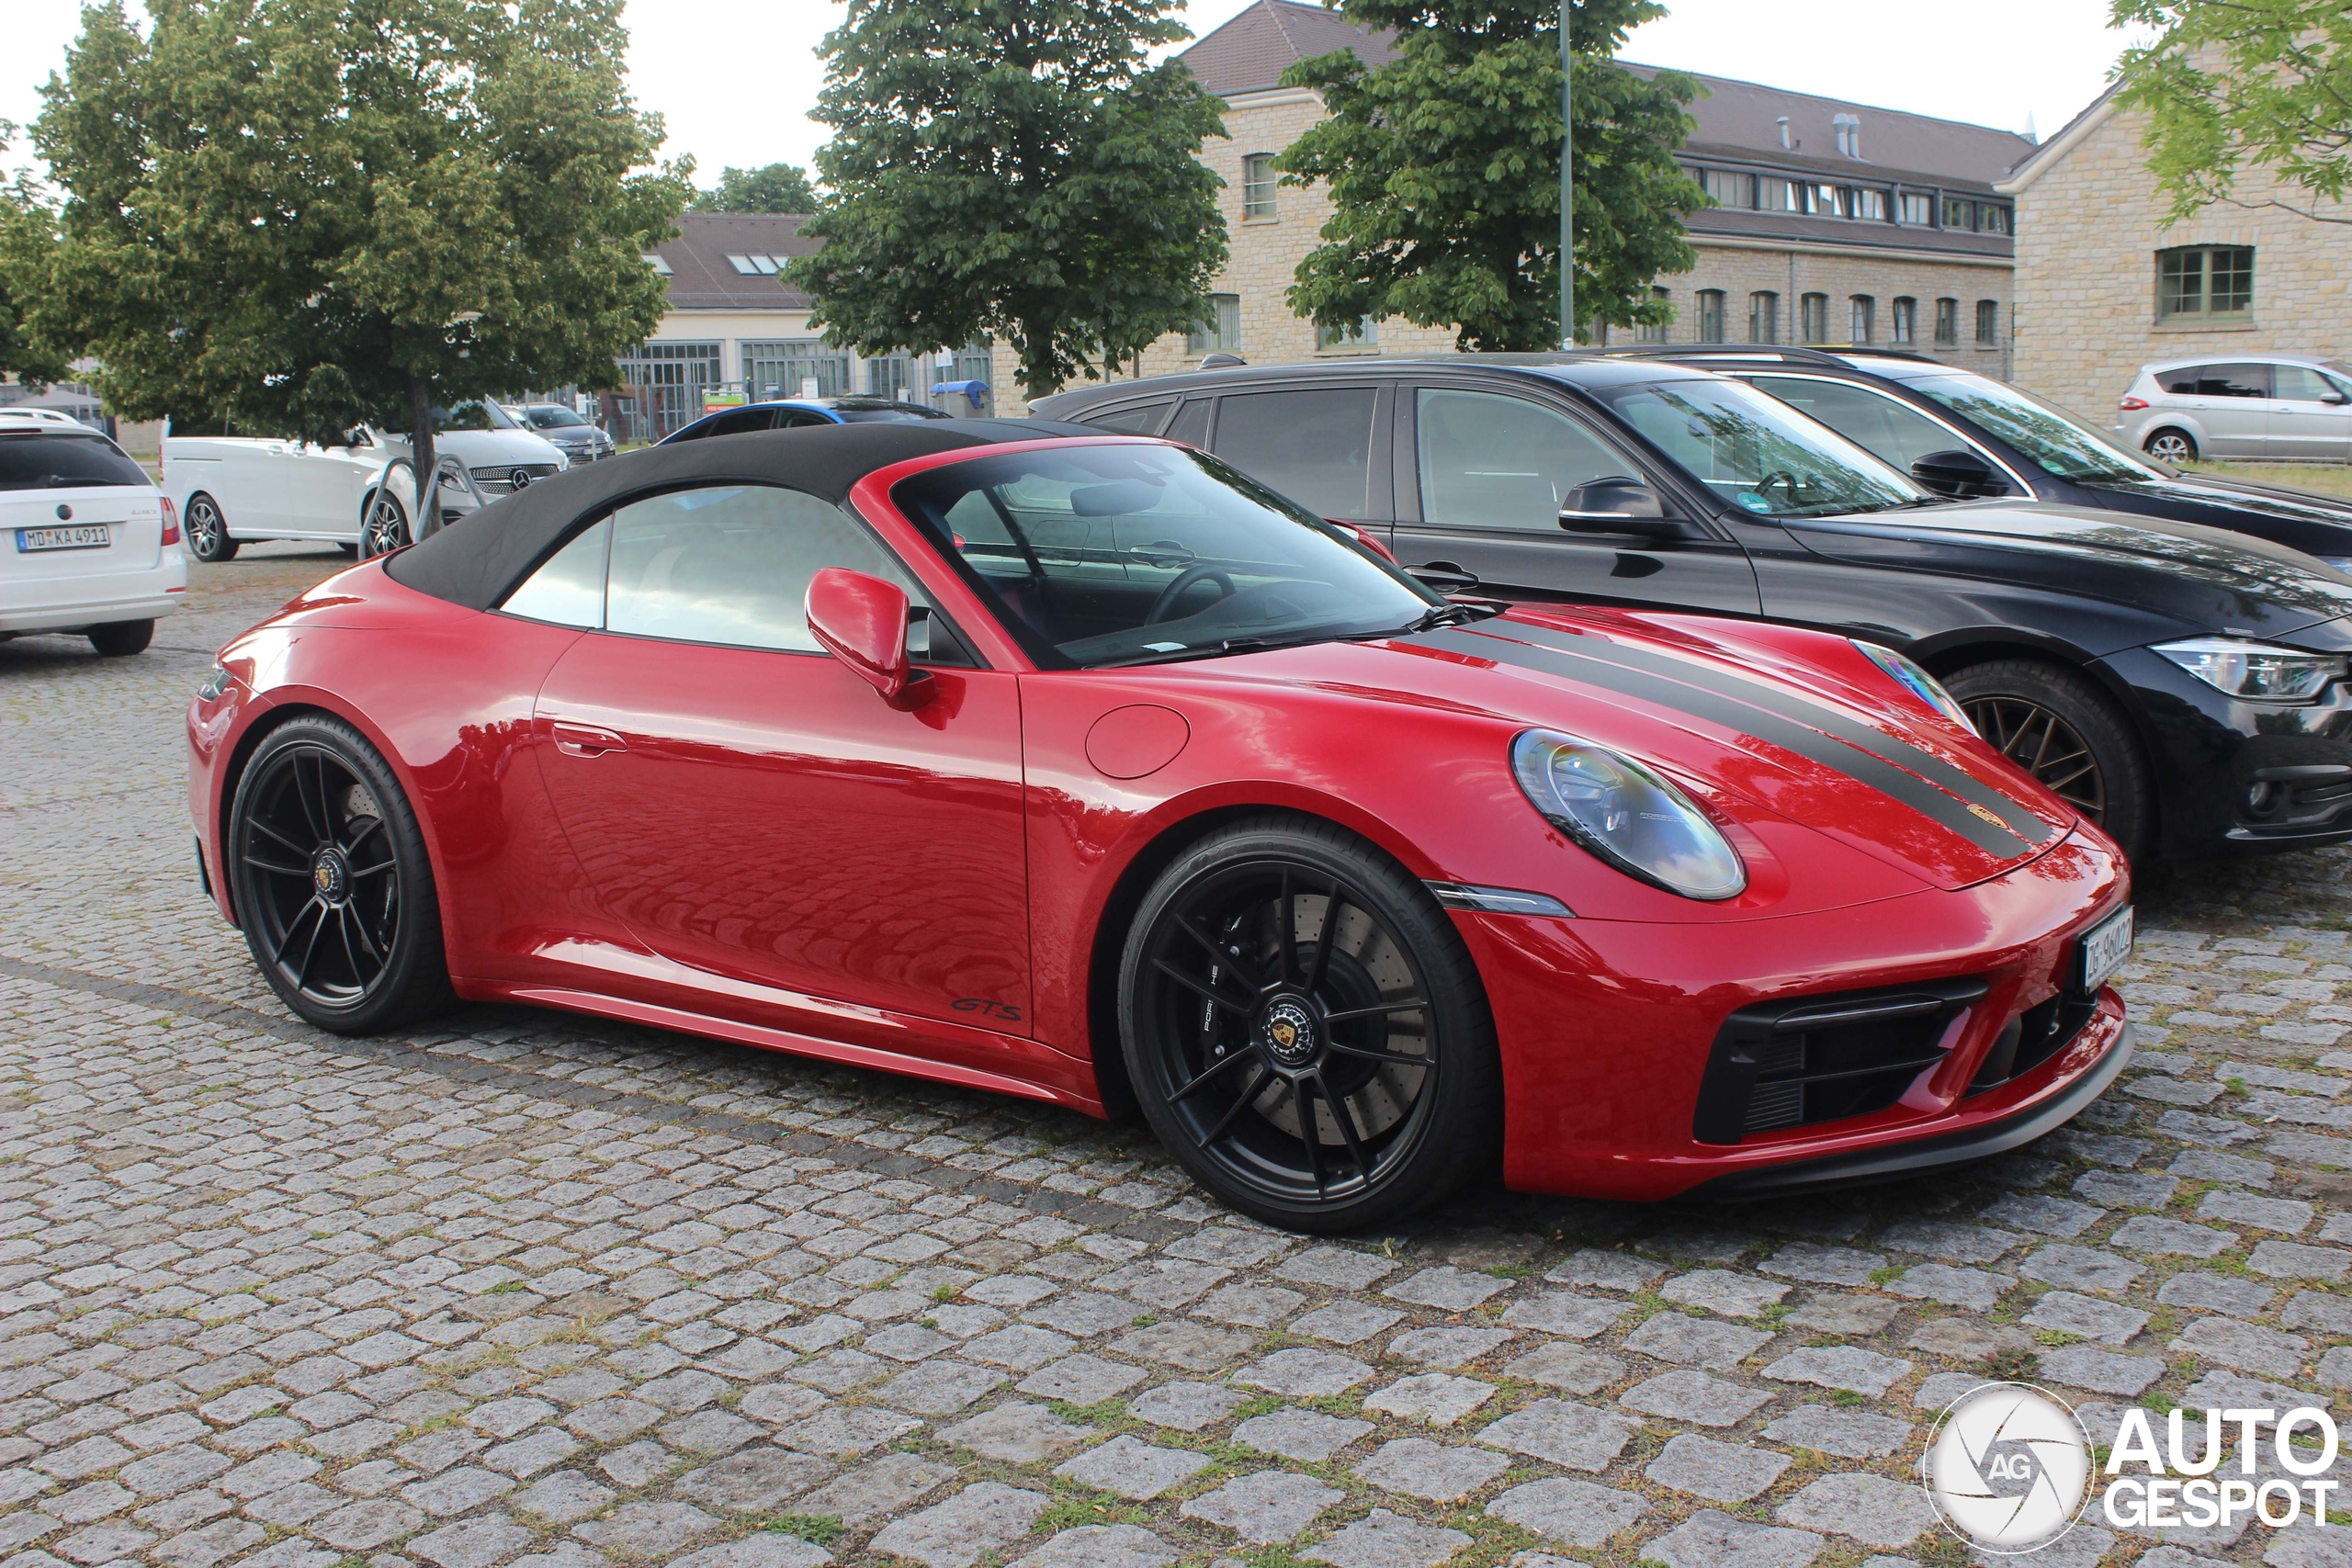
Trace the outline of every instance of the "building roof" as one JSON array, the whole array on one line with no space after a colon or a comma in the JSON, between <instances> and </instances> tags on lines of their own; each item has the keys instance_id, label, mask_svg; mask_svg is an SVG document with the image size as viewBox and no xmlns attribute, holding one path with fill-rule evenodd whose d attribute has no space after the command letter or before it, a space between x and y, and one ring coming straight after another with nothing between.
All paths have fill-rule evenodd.
<instances>
[{"instance_id":1,"label":"building roof","mask_svg":"<svg viewBox=\"0 0 2352 1568\"><path fill-rule=\"evenodd\" d=\"M1283 73L1295 62L1351 47L1367 65L1377 66L1397 57L1388 34L1365 29L1321 6L1293 0L1258 0L1182 51L1180 57L1209 93L1224 97L1278 87Z\"/></svg>"},{"instance_id":2,"label":"building roof","mask_svg":"<svg viewBox=\"0 0 2352 1568\"><path fill-rule=\"evenodd\" d=\"M673 310L808 310L812 301L768 268L780 259L815 254L823 242L800 234L808 215L688 211L679 217L680 235L655 249L671 271L665 280L668 308ZM753 263L754 271L745 275L729 258L740 255Z\"/></svg>"},{"instance_id":3,"label":"building roof","mask_svg":"<svg viewBox=\"0 0 2352 1568\"><path fill-rule=\"evenodd\" d=\"M2036 144L2024 135L1997 129L1691 73L1706 91L1688 107L1696 124L1685 145L1690 152L1742 153L1785 167L1851 173L1865 167L1889 178L1912 177L1923 182L1988 188L2034 152ZM1860 138L1860 158L1839 153L1835 116L1851 116ZM1782 148L1778 121L1787 118L1792 147ZM1649 75L1662 68L1628 63L1628 69Z\"/></svg>"},{"instance_id":4,"label":"building roof","mask_svg":"<svg viewBox=\"0 0 2352 1568\"><path fill-rule=\"evenodd\" d=\"M2031 155L2014 167L1997 187L2005 194L2017 195L2042 176L2116 112L2115 103L2124 85L2120 80L2112 84Z\"/></svg>"}]
</instances>

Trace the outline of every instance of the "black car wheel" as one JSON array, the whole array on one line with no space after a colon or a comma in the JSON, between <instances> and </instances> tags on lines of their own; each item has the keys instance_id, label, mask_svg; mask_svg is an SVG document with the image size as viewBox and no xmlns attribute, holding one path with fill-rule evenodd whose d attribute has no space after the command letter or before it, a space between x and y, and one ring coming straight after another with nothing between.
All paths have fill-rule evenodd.
<instances>
[{"instance_id":1,"label":"black car wheel","mask_svg":"<svg viewBox=\"0 0 2352 1568\"><path fill-rule=\"evenodd\" d=\"M2080 676L2062 667L2035 660L2002 659L1958 671L1944 682L1983 738L2087 819L2100 826L2135 859L2148 848L2154 819L2152 778L2126 719L2108 698Z\"/></svg>"},{"instance_id":2,"label":"black car wheel","mask_svg":"<svg viewBox=\"0 0 2352 1568\"><path fill-rule=\"evenodd\" d=\"M184 534L188 551L197 560L209 564L224 562L233 558L238 551L240 542L231 537L219 505L208 493L199 491L191 495L187 502Z\"/></svg>"},{"instance_id":3,"label":"black car wheel","mask_svg":"<svg viewBox=\"0 0 2352 1568\"><path fill-rule=\"evenodd\" d=\"M359 545L360 558L367 558L403 547L411 542L407 518L398 500L386 490L379 488L369 498L363 522Z\"/></svg>"},{"instance_id":4,"label":"black car wheel","mask_svg":"<svg viewBox=\"0 0 2352 1568\"><path fill-rule=\"evenodd\" d=\"M1460 936L1425 886L1369 844L1328 824L1271 817L1226 828L1189 849L1163 872L1138 908L1122 957L1119 1021L1127 1067L1147 1119L1188 1170L1222 1201L1260 1219L1306 1231L1343 1231L1391 1219L1443 1198L1493 1160L1499 1130L1499 1065L1482 988Z\"/></svg>"},{"instance_id":5,"label":"black car wheel","mask_svg":"<svg viewBox=\"0 0 2352 1568\"><path fill-rule=\"evenodd\" d=\"M2143 448L2149 455L2165 462L2177 465L2195 461L2199 454L2197 443L2188 433L2174 427L2165 427L2152 434L2145 442Z\"/></svg>"},{"instance_id":6,"label":"black car wheel","mask_svg":"<svg viewBox=\"0 0 2352 1568\"><path fill-rule=\"evenodd\" d=\"M366 1034L426 1015L450 1001L435 889L418 823L387 763L355 729L334 718L303 716L268 733L240 778L231 816L228 857L237 911L254 958L279 997L304 1020L337 1033Z\"/></svg>"},{"instance_id":7,"label":"black car wheel","mask_svg":"<svg viewBox=\"0 0 2352 1568\"><path fill-rule=\"evenodd\" d=\"M96 652L102 656L112 658L131 656L145 650L151 644L155 626L153 618L106 624L92 627L85 633Z\"/></svg>"}]
</instances>

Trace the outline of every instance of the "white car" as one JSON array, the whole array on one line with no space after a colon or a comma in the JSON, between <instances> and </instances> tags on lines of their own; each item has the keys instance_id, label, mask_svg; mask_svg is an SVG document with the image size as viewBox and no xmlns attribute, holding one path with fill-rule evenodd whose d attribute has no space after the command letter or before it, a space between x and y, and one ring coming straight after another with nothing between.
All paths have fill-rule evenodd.
<instances>
[{"instance_id":1,"label":"white car","mask_svg":"<svg viewBox=\"0 0 2352 1568\"><path fill-rule=\"evenodd\" d=\"M102 656L135 655L150 645L156 618L178 609L186 597L187 570L173 505L138 464L104 434L51 410L0 409L0 639L41 632L85 635Z\"/></svg>"},{"instance_id":2,"label":"white car","mask_svg":"<svg viewBox=\"0 0 2352 1568\"><path fill-rule=\"evenodd\" d=\"M2201 458L2338 463L2352 461L2352 364L2318 356L2284 354L2253 354L2174 359L2145 365L2120 400L2114 430L2123 440L2165 461L2177 463Z\"/></svg>"},{"instance_id":3,"label":"white car","mask_svg":"<svg viewBox=\"0 0 2352 1568\"><path fill-rule=\"evenodd\" d=\"M366 425L354 430L345 445L164 432L161 466L165 493L175 499L187 524L188 550L199 561L232 559L242 542L261 539L318 540L350 546L368 557L413 541L476 505L565 469L570 462L558 447L521 426L493 403L481 402L437 413L435 446L444 471L441 503L420 527L408 440ZM453 478L448 471L452 457L462 472Z\"/></svg>"}]
</instances>

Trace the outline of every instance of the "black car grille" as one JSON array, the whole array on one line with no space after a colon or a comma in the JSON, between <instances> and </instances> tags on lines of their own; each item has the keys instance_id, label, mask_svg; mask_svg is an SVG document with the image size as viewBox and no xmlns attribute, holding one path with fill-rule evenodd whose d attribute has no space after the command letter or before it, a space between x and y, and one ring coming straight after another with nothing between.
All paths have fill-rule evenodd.
<instances>
[{"instance_id":1,"label":"black car grille","mask_svg":"<svg viewBox=\"0 0 2352 1568\"><path fill-rule=\"evenodd\" d=\"M1945 1060L1943 1042L1954 1019L1988 992L1982 979L1965 978L1896 988L1808 997L1750 1007L1732 1014L1716 1038L1694 1110L1693 1137L1702 1143L1735 1144L1750 1135L1869 1114L1894 1104L1920 1074Z\"/></svg>"},{"instance_id":2,"label":"black car grille","mask_svg":"<svg viewBox=\"0 0 2352 1568\"><path fill-rule=\"evenodd\" d=\"M2028 1010L2008 1023L1987 1054L1968 1090L1972 1096L2020 1077L2054 1056L2075 1038L2097 1013L2097 998L2059 996Z\"/></svg>"},{"instance_id":3,"label":"black car grille","mask_svg":"<svg viewBox=\"0 0 2352 1568\"><path fill-rule=\"evenodd\" d=\"M528 482L536 482L560 471L559 465L551 463L518 463L471 468L470 474L477 489L489 495L503 495L518 487L513 483L514 476L519 472L528 475Z\"/></svg>"}]
</instances>

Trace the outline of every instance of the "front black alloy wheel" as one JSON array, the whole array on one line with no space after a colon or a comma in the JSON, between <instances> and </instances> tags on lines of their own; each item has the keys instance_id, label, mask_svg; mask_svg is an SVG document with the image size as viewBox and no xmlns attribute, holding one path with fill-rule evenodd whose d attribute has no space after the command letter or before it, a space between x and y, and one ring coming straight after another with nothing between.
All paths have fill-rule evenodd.
<instances>
[{"instance_id":1,"label":"front black alloy wheel","mask_svg":"<svg viewBox=\"0 0 2352 1568\"><path fill-rule=\"evenodd\" d=\"M251 953L278 996L304 1020L337 1032L366 1034L446 1006L450 996L430 866L415 820L390 769L368 743L347 725L321 716L291 720L267 735L240 778L231 818L228 856L237 910Z\"/></svg>"},{"instance_id":2,"label":"front black alloy wheel","mask_svg":"<svg viewBox=\"0 0 2352 1568\"><path fill-rule=\"evenodd\" d=\"M188 551L197 560L209 564L227 562L238 553L239 542L229 536L223 515L216 501L206 492L198 491L188 497L184 522L184 535Z\"/></svg>"},{"instance_id":3,"label":"front black alloy wheel","mask_svg":"<svg viewBox=\"0 0 2352 1568\"><path fill-rule=\"evenodd\" d=\"M1325 823L1271 818L1219 831L1184 853L1163 874L1139 908L1122 962L1121 1024L1127 1066L1148 1120L1192 1174L1227 1203L1260 1218L1300 1229L1335 1232L1393 1218L1445 1196L1493 1158L1500 1090L1492 1028L1475 971L1455 931L1426 888L1371 846Z\"/></svg>"}]
</instances>

